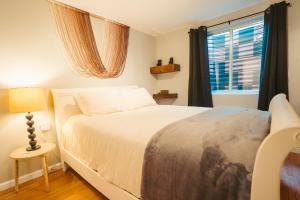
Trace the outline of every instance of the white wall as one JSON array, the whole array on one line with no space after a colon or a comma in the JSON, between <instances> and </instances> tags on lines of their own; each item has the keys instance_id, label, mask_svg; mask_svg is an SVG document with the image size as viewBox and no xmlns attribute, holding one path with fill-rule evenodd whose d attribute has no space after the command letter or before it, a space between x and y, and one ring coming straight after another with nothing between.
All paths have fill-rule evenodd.
<instances>
[{"instance_id":1,"label":"white wall","mask_svg":"<svg viewBox=\"0 0 300 200\"><path fill-rule=\"evenodd\" d=\"M288 11L288 56L289 78L289 90L290 100L293 105L296 109L298 113L299 115L300 113L300 77L299 79L300 71L300 58L299 54L300 50L300 1L298 0L290 0L291 6Z\"/></svg>"},{"instance_id":2,"label":"white wall","mask_svg":"<svg viewBox=\"0 0 300 200\"><path fill-rule=\"evenodd\" d=\"M7 89L11 87L26 86L40 86L48 88L83 87L109 85L137 84L146 88L152 92L162 89L168 89L172 92L179 92L179 98L171 103L183 105L187 105L187 100L189 53L189 41L188 34L189 28L179 30L154 39L155 38L131 29L130 34L128 57L123 75L116 79L103 80L95 78L84 77L71 70L70 64L64 53L63 47L56 31L56 27L49 10L46 0L0 0L0 139L1 143L0 160L0 183L12 178L12 163L8 158L8 154L15 148L27 144L27 135L24 114L12 114L8 112L8 100ZM300 38L300 2L296 0L291 0L292 6L289 10L288 22L289 40L289 72L290 98L292 103L300 114L300 90L296 87L300 87L300 78L296 77L300 74L300 58L299 54ZM257 96L250 96L240 95L234 96L214 95L213 100L216 105L232 104L256 107L257 101ZM165 64L172 55L177 63L181 64L181 72L157 75L150 75L149 67L155 65L155 59L162 58ZM208 25L263 10L273 1L270 0L256 6L205 22L196 25L204 24ZM38 160L21 163L21 175L41 168ZM35 114L35 121L39 124L45 120L50 120L53 127L53 112L46 111ZM52 130L44 134L37 130L39 141L56 141L56 131ZM102 27L101 22L92 19L97 43L101 44ZM58 162L59 156L57 151L50 155L50 164Z\"/></svg>"},{"instance_id":3,"label":"white wall","mask_svg":"<svg viewBox=\"0 0 300 200\"><path fill-rule=\"evenodd\" d=\"M174 57L174 63L179 64L181 68L179 72L175 72L155 75L155 77L158 81L157 82L157 92L160 90L167 89L171 92L178 93L178 97L173 103L177 105L187 105L188 86L189 66L189 40L188 33L189 29L183 29L178 31L167 34L156 38L156 59L162 59L163 64L167 64L170 57ZM161 103L171 103L173 102L168 101L168 102L163 101Z\"/></svg>"},{"instance_id":4,"label":"white wall","mask_svg":"<svg viewBox=\"0 0 300 200\"><path fill-rule=\"evenodd\" d=\"M86 77L79 75L71 69L70 64L65 54L46 0L1 0L0 3L0 139L1 143L0 160L1 169L0 172L0 183L8 180L12 178L12 161L8 159L9 153L17 147L27 144L27 135L24 114L12 114L8 112L8 93L7 89L11 87L28 86L41 86L47 88L83 87L109 85L124 85L135 84L145 87L150 91L154 90L156 82L153 76L149 72L149 67L155 64L155 41L153 37L131 29L130 33L128 55L124 72L120 78L102 80L102 79ZM22 161L20 169L23 174L39 169L41 165L37 159L29 162ZM38 125L44 121L50 120L53 126L53 113L46 111L35 114L36 127L38 130ZM37 130L38 140L56 142L56 137L54 129L44 134ZM92 21L97 42L100 43L102 34L102 22L94 19ZM59 155L57 151L49 155L50 165L59 161Z\"/></svg>"},{"instance_id":5,"label":"white wall","mask_svg":"<svg viewBox=\"0 0 300 200\"><path fill-rule=\"evenodd\" d=\"M164 89L169 89L173 92L179 92L179 98L173 104L186 105L187 103L188 86L189 64L189 36L188 34L189 28L185 28L156 38L156 59L163 59L164 64L168 62L169 57L173 56L176 64L177 63L181 65L181 71L170 74L157 75L158 85L157 90ZM300 17L300 0L289 0L292 6L288 8L288 47L289 55L288 59L289 65L289 79L290 99L299 114L300 112L300 90L296 87L300 87L300 80L298 76L300 73L300 57L298 55L300 44L300 25L299 21ZM238 105L257 108L258 95L247 95L243 94L239 95L233 95L215 94L213 97L213 102L215 106L226 105ZM202 25L208 26L261 11L268 7L268 6L275 1L267 0L262 3L252 7L248 8L204 22L200 22L195 25L195 27Z\"/></svg>"}]
</instances>

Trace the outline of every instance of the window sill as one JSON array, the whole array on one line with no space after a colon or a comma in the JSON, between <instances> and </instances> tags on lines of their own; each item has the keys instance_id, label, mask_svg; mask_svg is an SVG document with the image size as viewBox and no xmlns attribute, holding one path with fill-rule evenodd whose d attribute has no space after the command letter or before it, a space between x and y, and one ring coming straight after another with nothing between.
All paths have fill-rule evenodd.
<instances>
[{"instance_id":1,"label":"window sill","mask_svg":"<svg viewBox=\"0 0 300 200\"><path fill-rule=\"evenodd\" d=\"M257 95L259 94L258 90L230 90L232 91L224 90L219 90L217 91L212 91L212 95Z\"/></svg>"}]
</instances>

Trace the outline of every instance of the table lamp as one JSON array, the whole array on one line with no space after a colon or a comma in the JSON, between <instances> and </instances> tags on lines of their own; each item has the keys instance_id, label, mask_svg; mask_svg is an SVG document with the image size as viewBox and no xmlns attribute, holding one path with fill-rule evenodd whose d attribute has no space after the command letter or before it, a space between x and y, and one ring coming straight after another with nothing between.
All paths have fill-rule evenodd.
<instances>
[{"instance_id":1,"label":"table lamp","mask_svg":"<svg viewBox=\"0 0 300 200\"><path fill-rule=\"evenodd\" d=\"M42 110L46 105L45 106L44 90L41 88L14 88L9 90L9 111L14 113L18 113L27 112L26 119L28 120L27 123L28 127L27 130L29 133L28 138L30 139L29 144L30 146L25 149L28 151L33 151L41 148L41 146L37 145L37 141L35 140L36 136L34 133L35 129L34 126L33 115L31 112Z\"/></svg>"}]
</instances>

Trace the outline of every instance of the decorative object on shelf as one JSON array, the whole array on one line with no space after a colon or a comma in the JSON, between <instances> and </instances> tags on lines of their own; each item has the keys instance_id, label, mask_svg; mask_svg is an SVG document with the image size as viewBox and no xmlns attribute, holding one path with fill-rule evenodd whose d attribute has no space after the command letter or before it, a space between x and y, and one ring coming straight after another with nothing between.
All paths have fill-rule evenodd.
<instances>
[{"instance_id":1,"label":"decorative object on shelf","mask_svg":"<svg viewBox=\"0 0 300 200\"><path fill-rule=\"evenodd\" d=\"M174 64L174 60L173 57L170 57L169 62L169 64Z\"/></svg>"},{"instance_id":2,"label":"decorative object on shelf","mask_svg":"<svg viewBox=\"0 0 300 200\"><path fill-rule=\"evenodd\" d=\"M169 94L169 90L160 90L160 94Z\"/></svg>"},{"instance_id":3,"label":"decorative object on shelf","mask_svg":"<svg viewBox=\"0 0 300 200\"><path fill-rule=\"evenodd\" d=\"M157 62L157 66L161 66L162 64L162 60L160 58Z\"/></svg>"},{"instance_id":4,"label":"decorative object on shelf","mask_svg":"<svg viewBox=\"0 0 300 200\"><path fill-rule=\"evenodd\" d=\"M178 98L178 94L176 93L169 93L169 90L160 90L160 92L156 94L153 94L153 98L156 100L165 99L171 99Z\"/></svg>"},{"instance_id":5,"label":"decorative object on shelf","mask_svg":"<svg viewBox=\"0 0 300 200\"><path fill-rule=\"evenodd\" d=\"M28 138L30 139L29 144L30 146L25 150L29 151L33 151L41 148L41 146L37 145L37 141L35 140L36 136L36 134L34 134L35 129L34 127L33 114L30 112L37 111L44 109L47 106L45 105L44 90L41 88L15 88L9 90L9 108L10 112L16 113L20 113L27 112L26 119L28 120L27 123L28 127L27 130L29 133Z\"/></svg>"},{"instance_id":6,"label":"decorative object on shelf","mask_svg":"<svg viewBox=\"0 0 300 200\"><path fill-rule=\"evenodd\" d=\"M167 64L169 65L155 66L150 68L150 73L153 74L167 73L172 72L180 71L180 65L178 64Z\"/></svg>"}]
</instances>

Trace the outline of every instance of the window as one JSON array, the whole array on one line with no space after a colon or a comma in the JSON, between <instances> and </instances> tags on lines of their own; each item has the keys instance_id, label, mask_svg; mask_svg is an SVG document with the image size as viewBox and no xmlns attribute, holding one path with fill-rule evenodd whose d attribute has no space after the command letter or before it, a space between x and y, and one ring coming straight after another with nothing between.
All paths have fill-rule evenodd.
<instances>
[{"instance_id":1,"label":"window","mask_svg":"<svg viewBox=\"0 0 300 200\"><path fill-rule=\"evenodd\" d=\"M262 52L263 34L263 28L264 24L262 15L243 22L236 23L219 28L212 28L208 30L208 42L209 64L211 88L213 93L224 92L258 92L260 80L260 72Z\"/></svg>"}]
</instances>

